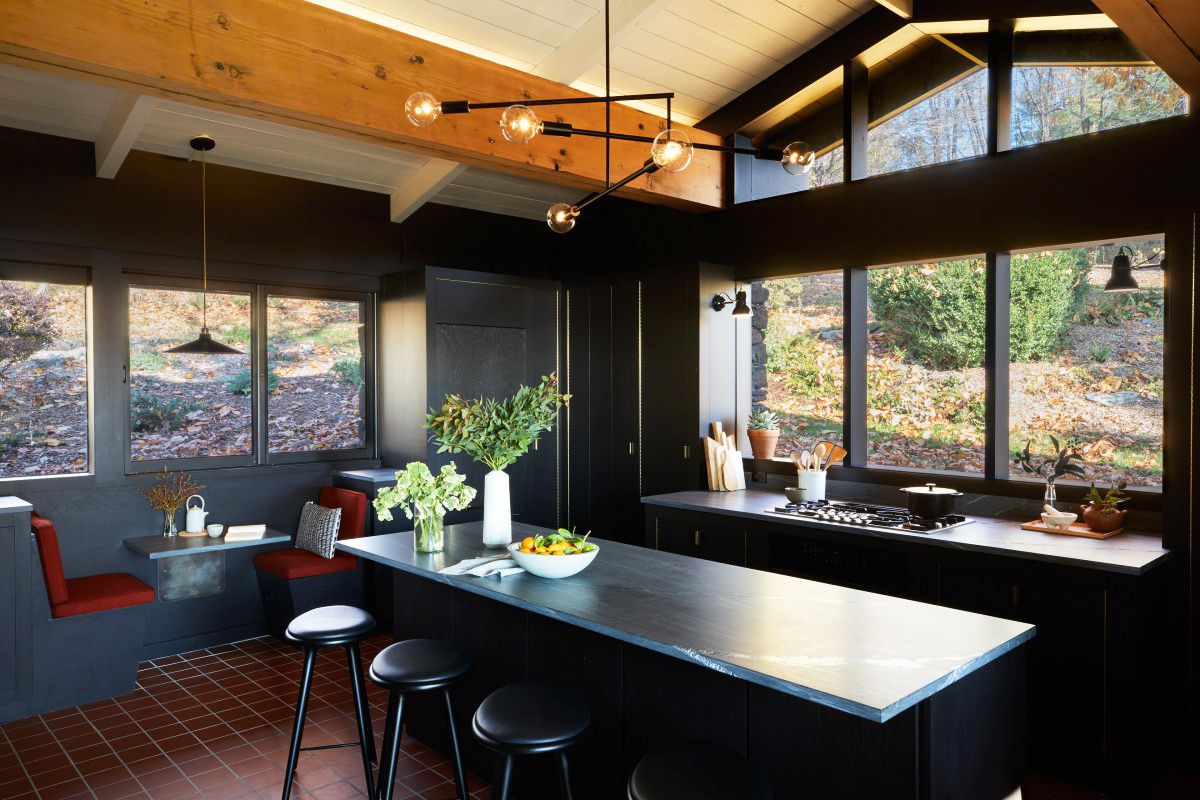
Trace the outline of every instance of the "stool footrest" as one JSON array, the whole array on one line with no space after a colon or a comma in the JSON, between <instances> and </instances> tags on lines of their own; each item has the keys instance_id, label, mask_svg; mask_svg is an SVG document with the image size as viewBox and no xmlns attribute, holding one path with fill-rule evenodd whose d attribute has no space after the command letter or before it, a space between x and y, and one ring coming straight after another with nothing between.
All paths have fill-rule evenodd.
<instances>
[{"instance_id":1,"label":"stool footrest","mask_svg":"<svg viewBox=\"0 0 1200 800\"><path fill-rule=\"evenodd\" d=\"M317 751L335 749L349 747L359 747L361 743L357 742L352 742L315 746L301 747L300 751Z\"/></svg>"}]
</instances>

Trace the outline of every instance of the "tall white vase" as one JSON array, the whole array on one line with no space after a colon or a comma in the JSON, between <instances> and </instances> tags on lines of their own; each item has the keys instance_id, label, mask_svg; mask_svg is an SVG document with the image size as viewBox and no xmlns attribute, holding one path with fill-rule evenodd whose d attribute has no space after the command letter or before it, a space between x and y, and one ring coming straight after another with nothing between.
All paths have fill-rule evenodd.
<instances>
[{"instance_id":1,"label":"tall white vase","mask_svg":"<svg viewBox=\"0 0 1200 800\"><path fill-rule=\"evenodd\" d=\"M488 547L503 547L512 542L512 525L510 499L510 482L508 474L501 470L492 470L485 475L484 486L483 544Z\"/></svg>"}]
</instances>

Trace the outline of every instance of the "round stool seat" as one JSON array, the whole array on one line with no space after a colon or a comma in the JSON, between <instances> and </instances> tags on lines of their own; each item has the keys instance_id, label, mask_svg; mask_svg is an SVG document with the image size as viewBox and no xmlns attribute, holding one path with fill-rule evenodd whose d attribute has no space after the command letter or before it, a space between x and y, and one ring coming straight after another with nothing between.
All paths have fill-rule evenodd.
<instances>
[{"instance_id":1,"label":"round stool seat","mask_svg":"<svg viewBox=\"0 0 1200 800\"><path fill-rule=\"evenodd\" d=\"M313 609L298 616L289 624L285 637L294 643L321 646L347 644L362 640L370 635L376 628L376 623L372 615L361 609L355 607L342 605L334 605Z\"/></svg>"},{"instance_id":2,"label":"round stool seat","mask_svg":"<svg viewBox=\"0 0 1200 800\"><path fill-rule=\"evenodd\" d=\"M528 754L560 750L572 744L582 736L590 723L591 714L587 705L577 693L567 688L539 681L527 681L504 686L491 694L479 705L473 720L473 730L483 744L503 753Z\"/></svg>"},{"instance_id":3,"label":"round stool seat","mask_svg":"<svg viewBox=\"0 0 1200 800\"><path fill-rule=\"evenodd\" d=\"M628 800L676 800L681 797L690 800L771 800L771 791L764 778L752 772L741 755L724 747L706 743L680 743L651 753L642 758L635 768L628 784Z\"/></svg>"},{"instance_id":4,"label":"round stool seat","mask_svg":"<svg viewBox=\"0 0 1200 800\"><path fill-rule=\"evenodd\" d=\"M470 657L463 651L444 641L433 639L413 639L395 643L382 650L372 661L369 672L372 681L387 688L401 691L440 688L456 681L467 673L471 665Z\"/></svg>"}]
</instances>

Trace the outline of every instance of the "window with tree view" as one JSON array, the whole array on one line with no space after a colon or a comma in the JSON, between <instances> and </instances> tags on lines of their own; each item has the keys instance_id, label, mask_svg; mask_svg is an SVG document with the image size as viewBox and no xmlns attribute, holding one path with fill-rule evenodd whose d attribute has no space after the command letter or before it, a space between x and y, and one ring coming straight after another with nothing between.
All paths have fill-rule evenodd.
<instances>
[{"instance_id":1,"label":"window with tree view","mask_svg":"<svg viewBox=\"0 0 1200 800\"><path fill-rule=\"evenodd\" d=\"M134 462L253 454L251 386L251 293L208 290L207 325L215 338L242 351L246 355L172 354L166 350L194 339L201 326L202 293L189 289L131 286L129 292L130 394L130 436L131 458Z\"/></svg>"},{"instance_id":2,"label":"window with tree view","mask_svg":"<svg viewBox=\"0 0 1200 800\"><path fill-rule=\"evenodd\" d=\"M1014 456L1030 441L1033 453L1050 451L1049 435L1076 445L1084 458L1086 479L1108 485L1124 481L1131 487L1160 487L1162 482L1164 302L1163 239L1158 238L1100 246L1062 248L1012 255L1011 272L1010 448ZM1129 246L1139 291L1127 293L1103 292L1119 245Z\"/></svg>"},{"instance_id":3,"label":"window with tree view","mask_svg":"<svg viewBox=\"0 0 1200 800\"><path fill-rule=\"evenodd\" d=\"M985 260L973 258L873 269L868 272L867 399L867 431L868 463L872 465L972 473L982 473L985 441L984 359L985 303Z\"/></svg>"},{"instance_id":4,"label":"window with tree view","mask_svg":"<svg viewBox=\"0 0 1200 800\"><path fill-rule=\"evenodd\" d=\"M271 295L267 301L267 401L269 446L272 453L284 453L341 450L363 447L365 443L364 384L364 303L357 301Z\"/></svg>"},{"instance_id":5,"label":"window with tree view","mask_svg":"<svg viewBox=\"0 0 1200 800\"><path fill-rule=\"evenodd\" d=\"M804 448L813 449L815 442L822 439L840 441L842 436L843 372L842 338L843 274L839 271L760 281L752 285L753 402L755 409L766 408L777 413L781 422L780 453L788 453Z\"/></svg>"},{"instance_id":6,"label":"window with tree view","mask_svg":"<svg viewBox=\"0 0 1200 800\"><path fill-rule=\"evenodd\" d=\"M80 473L88 471L88 418L86 288L80 285L0 280L0 478L22 478Z\"/></svg>"}]
</instances>

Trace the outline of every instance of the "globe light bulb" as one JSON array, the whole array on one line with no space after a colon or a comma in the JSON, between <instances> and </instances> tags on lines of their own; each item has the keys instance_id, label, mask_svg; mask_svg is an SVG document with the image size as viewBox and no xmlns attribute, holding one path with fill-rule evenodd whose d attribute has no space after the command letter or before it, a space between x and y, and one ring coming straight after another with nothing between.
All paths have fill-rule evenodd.
<instances>
[{"instance_id":1,"label":"globe light bulb","mask_svg":"<svg viewBox=\"0 0 1200 800\"><path fill-rule=\"evenodd\" d=\"M805 142L799 141L789 144L783 151L781 162L784 170L790 174L799 176L806 174L811 170L816 158L815 151Z\"/></svg>"},{"instance_id":2,"label":"globe light bulb","mask_svg":"<svg viewBox=\"0 0 1200 800\"><path fill-rule=\"evenodd\" d=\"M409 96L404 107L406 117L411 124L417 127L428 127L435 123L441 112L441 105L433 95L423 92L416 92Z\"/></svg>"},{"instance_id":3,"label":"globe light bulb","mask_svg":"<svg viewBox=\"0 0 1200 800\"><path fill-rule=\"evenodd\" d=\"M550 229L558 233L566 233L574 228L578 212L574 206L564 203L557 203L549 207L547 214L547 223Z\"/></svg>"},{"instance_id":4,"label":"globe light bulb","mask_svg":"<svg viewBox=\"0 0 1200 800\"><path fill-rule=\"evenodd\" d=\"M500 117L499 122L504 138L510 142L517 144L525 144L532 140L541 130L541 124L535 112L529 107L522 105L513 105L505 109Z\"/></svg>"},{"instance_id":5,"label":"globe light bulb","mask_svg":"<svg viewBox=\"0 0 1200 800\"><path fill-rule=\"evenodd\" d=\"M651 147L651 156L655 164L663 171L673 173L681 172L690 164L693 154L693 146L686 134L677 129L669 129L663 131L656 136Z\"/></svg>"}]
</instances>

